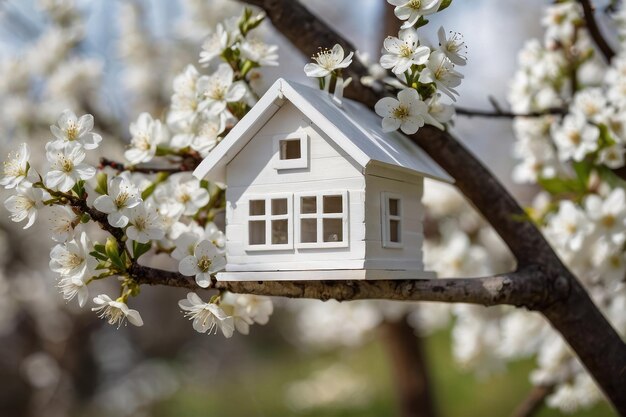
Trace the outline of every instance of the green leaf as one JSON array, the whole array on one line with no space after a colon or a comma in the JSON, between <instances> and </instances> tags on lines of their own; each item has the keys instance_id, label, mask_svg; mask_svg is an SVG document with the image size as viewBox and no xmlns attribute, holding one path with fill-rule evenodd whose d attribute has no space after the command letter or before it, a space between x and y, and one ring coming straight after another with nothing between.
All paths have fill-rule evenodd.
<instances>
[{"instance_id":1,"label":"green leaf","mask_svg":"<svg viewBox=\"0 0 626 417\"><path fill-rule=\"evenodd\" d=\"M452 0L443 0L439 7L438 12L443 10L450 6L452 2Z\"/></svg>"},{"instance_id":2,"label":"green leaf","mask_svg":"<svg viewBox=\"0 0 626 417\"><path fill-rule=\"evenodd\" d=\"M415 29L417 29L424 26L430 22L423 16L420 16L420 17L417 21L414 26Z\"/></svg>"},{"instance_id":3,"label":"green leaf","mask_svg":"<svg viewBox=\"0 0 626 417\"><path fill-rule=\"evenodd\" d=\"M108 261L108 257L97 251L93 251L89 253L91 256L101 261Z\"/></svg>"},{"instance_id":4,"label":"green leaf","mask_svg":"<svg viewBox=\"0 0 626 417\"><path fill-rule=\"evenodd\" d=\"M118 249L118 245L116 239L112 237L109 237L105 245L106 254L112 263L121 270L126 270L125 264L122 260L119 253Z\"/></svg>"},{"instance_id":5,"label":"green leaf","mask_svg":"<svg viewBox=\"0 0 626 417\"><path fill-rule=\"evenodd\" d=\"M158 183L153 183L145 189L141 194L142 199L145 200L151 195L152 195L156 188L157 184Z\"/></svg>"},{"instance_id":6,"label":"green leaf","mask_svg":"<svg viewBox=\"0 0 626 417\"><path fill-rule=\"evenodd\" d=\"M106 250L105 245L97 243L93 245L95 246L94 247L95 251L100 252L98 253L106 254Z\"/></svg>"},{"instance_id":7,"label":"green leaf","mask_svg":"<svg viewBox=\"0 0 626 417\"><path fill-rule=\"evenodd\" d=\"M95 187L95 191L102 195L104 195L108 193L108 176L105 172L101 172L97 174L96 178L97 186Z\"/></svg>"},{"instance_id":8,"label":"green leaf","mask_svg":"<svg viewBox=\"0 0 626 417\"><path fill-rule=\"evenodd\" d=\"M150 250L152 246L151 243L147 243L143 244L135 241L133 241L133 259L137 259L144 254Z\"/></svg>"},{"instance_id":9,"label":"green leaf","mask_svg":"<svg viewBox=\"0 0 626 417\"><path fill-rule=\"evenodd\" d=\"M545 190L551 194L555 195L568 193L583 194L586 192L586 186L582 184L577 178L539 178L538 182Z\"/></svg>"},{"instance_id":10,"label":"green leaf","mask_svg":"<svg viewBox=\"0 0 626 417\"><path fill-rule=\"evenodd\" d=\"M583 160L579 162L574 161L572 165L578 179L582 187L586 190L593 167L591 163Z\"/></svg>"}]
</instances>

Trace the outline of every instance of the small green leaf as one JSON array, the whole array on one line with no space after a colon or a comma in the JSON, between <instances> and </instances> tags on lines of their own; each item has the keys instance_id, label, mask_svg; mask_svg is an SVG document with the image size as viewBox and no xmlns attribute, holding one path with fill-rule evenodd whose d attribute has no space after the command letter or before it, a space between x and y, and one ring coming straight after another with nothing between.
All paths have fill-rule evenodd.
<instances>
[{"instance_id":1,"label":"small green leaf","mask_svg":"<svg viewBox=\"0 0 626 417\"><path fill-rule=\"evenodd\" d=\"M97 243L93 245L95 246L94 247L95 251L100 252L98 253L106 254L106 250L105 245Z\"/></svg>"},{"instance_id":2,"label":"small green leaf","mask_svg":"<svg viewBox=\"0 0 626 417\"><path fill-rule=\"evenodd\" d=\"M90 215L86 213L83 213L80 218L80 222L83 223L88 223L91 219Z\"/></svg>"},{"instance_id":3,"label":"small green leaf","mask_svg":"<svg viewBox=\"0 0 626 417\"><path fill-rule=\"evenodd\" d=\"M538 183L549 193L554 195L570 193L580 194L584 194L586 191L586 186L582 184L577 178L539 178Z\"/></svg>"},{"instance_id":4,"label":"small green leaf","mask_svg":"<svg viewBox=\"0 0 626 417\"><path fill-rule=\"evenodd\" d=\"M452 0L443 0L440 5L438 12L443 10L450 6L452 2Z\"/></svg>"},{"instance_id":5,"label":"small green leaf","mask_svg":"<svg viewBox=\"0 0 626 417\"><path fill-rule=\"evenodd\" d=\"M97 174L96 178L97 186L95 187L95 191L102 195L104 195L108 193L108 176L105 172L101 172Z\"/></svg>"},{"instance_id":6,"label":"small green leaf","mask_svg":"<svg viewBox=\"0 0 626 417\"><path fill-rule=\"evenodd\" d=\"M152 245L149 243L143 244L136 241L133 241L133 259L137 259L144 254L150 250Z\"/></svg>"},{"instance_id":7,"label":"small green leaf","mask_svg":"<svg viewBox=\"0 0 626 417\"><path fill-rule=\"evenodd\" d=\"M112 264L124 271L126 267L120 256L118 249L118 245L116 239L112 237L108 237L105 247L106 253Z\"/></svg>"},{"instance_id":8,"label":"small green leaf","mask_svg":"<svg viewBox=\"0 0 626 417\"><path fill-rule=\"evenodd\" d=\"M91 256L101 261L108 261L108 257L97 251L93 251L89 253Z\"/></svg>"}]
</instances>

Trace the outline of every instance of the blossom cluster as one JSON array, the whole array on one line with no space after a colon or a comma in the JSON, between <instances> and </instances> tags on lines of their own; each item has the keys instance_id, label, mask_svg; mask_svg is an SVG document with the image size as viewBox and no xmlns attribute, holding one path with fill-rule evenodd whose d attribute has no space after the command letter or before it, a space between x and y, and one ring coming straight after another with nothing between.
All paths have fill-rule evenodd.
<instances>
[{"instance_id":1,"label":"blossom cluster","mask_svg":"<svg viewBox=\"0 0 626 417\"><path fill-rule=\"evenodd\" d=\"M544 40L529 40L518 56L519 67L510 89L509 100L514 111L522 115L514 120L515 143L514 154L521 160L512 173L514 180L520 183L538 184L542 190L528 210L530 216L541 228L561 258L587 289L594 301L621 335L626 334L623 309L626 304L626 263L626 195L623 183L613 171L624 166L626 136L624 131L626 64L622 51L607 65L598 57L585 24L582 7L575 1L564 1L547 6L542 22L545 28ZM503 350L512 358L536 354L538 367L530 376L533 384L554 386L554 393L547 398L548 405L568 411L590 406L601 398L600 392L566 343L537 317L533 318L528 313L516 312L503 317L508 327ZM525 333L526 342L520 343L514 332Z\"/></svg>"},{"instance_id":2,"label":"blossom cluster","mask_svg":"<svg viewBox=\"0 0 626 417\"><path fill-rule=\"evenodd\" d=\"M454 67L466 65L465 44L460 34L451 32L448 35L442 26L438 31L439 48L432 48L425 45L418 35L418 29L428 23L425 17L449 7L450 1L435 0L421 1L387 0L390 4L396 6L394 10L395 15L404 22L397 37L390 36L385 39L380 64L371 67L370 72L387 84L393 91L397 91L396 97L386 97L378 101L375 107L376 113L382 117L382 127L384 132L391 132L399 129L406 134L413 134L427 123L444 130L444 124L450 121L454 113L453 107L440 101L442 92L454 102L458 93L456 89L460 84L463 77ZM307 76L320 79L320 87L328 91L330 84L335 81L335 95L349 84L351 79L344 81L341 72L352 63L353 51L346 56L342 47L337 44L330 50L323 50L313 57L314 63L307 64L304 69ZM371 83L373 77L366 77L360 82ZM396 78L386 77L386 70L390 70Z\"/></svg>"},{"instance_id":3,"label":"blossom cluster","mask_svg":"<svg viewBox=\"0 0 626 417\"><path fill-rule=\"evenodd\" d=\"M128 300L140 293L139 275L134 270L140 266L138 259L148 253L168 253L181 275L192 277L200 289L212 286L213 275L225 267L225 236L212 220L223 210L224 198L223 186L198 180L190 172L222 137L250 108L256 97L249 84L255 68L276 64L276 49L248 35L263 21L264 15L255 15L247 8L241 16L221 23L203 45L199 62L210 70L203 75L191 64L174 78L171 105L163 121L144 111L130 126L131 141L124 155L129 164L102 162L97 166L91 162L103 141L102 135L94 132L94 118L89 113L79 117L71 110L64 110L55 125L50 126L51 139L45 146L46 162L36 169L28 143L24 143L5 161L0 184L13 193L4 203L14 222L26 221L25 228L30 228L41 214L47 217L51 237L56 243L50 253L50 269L59 276L57 285L65 301L76 299L81 308L89 301L89 286L92 282L113 277L119 282L120 294L117 298L102 293L94 297L92 310L111 324L119 326L127 321L136 326L144 325L140 313L128 307ZM193 292L179 305L194 322L194 329L200 332L221 328L227 338L236 330L246 335L253 323L266 324L273 309L271 300L253 296L237 296L221 291L206 304ZM216 45L211 42L218 38L222 40ZM159 163L162 168L145 163Z\"/></svg>"}]
</instances>

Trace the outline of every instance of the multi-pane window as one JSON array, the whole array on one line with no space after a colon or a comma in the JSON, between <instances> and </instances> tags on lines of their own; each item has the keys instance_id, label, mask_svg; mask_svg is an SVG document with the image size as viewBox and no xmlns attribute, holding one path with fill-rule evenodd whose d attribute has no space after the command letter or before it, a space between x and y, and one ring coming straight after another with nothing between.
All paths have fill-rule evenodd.
<instances>
[{"instance_id":1,"label":"multi-pane window","mask_svg":"<svg viewBox=\"0 0 626 417\"><path fill-rule=\"evenodd\" d=\"M322 193L306 193L296 194L295 198L296 246L300 248L343 247L348 245L348 208L346 192L326 192Z\"/></svg>"},{"instance_id":2,"label":"multi-pane window","mask_svg":"<svg viewBox=\"0 0 626 417\"><path fill-rule=\"evenodd\" d=\"M383 247L394 248L399 248L403 246L402 235L402 200L400 196L393 193L383 192L381 196L382 228L382 241Z\"/></svg>"},{"instance_id":3,"label":"multi-pane window","mask_svg":"<svg viewBox=\"0 0 626 417\"><path fill-rule=\"evenodd\" d=\"M290 249L293 245L292 240L292 215L291 211L292 203L292 199L291 195L276 195L266 198L251 198L248 202L249 217L248 218L248 250Z\"/></svg>"}]
</instances>

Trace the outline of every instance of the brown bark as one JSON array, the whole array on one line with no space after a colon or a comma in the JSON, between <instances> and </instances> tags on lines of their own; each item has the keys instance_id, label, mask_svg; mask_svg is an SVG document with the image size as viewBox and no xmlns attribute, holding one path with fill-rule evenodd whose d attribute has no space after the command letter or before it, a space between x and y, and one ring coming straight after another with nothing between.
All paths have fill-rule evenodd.
<instances>
[{"instance_id":1,"label":"brown bark","mask_svg":"<svg viewBox=\"0 0 626 417\"><path fill-rule=\"evenodd\" d=\"M539 411L544 404L545 398L553 392L555 386L534 386L531 390L527 397L519 405L512 414L511 417L530 417Z\"/></svg>"},{"instance_id":2,"label":"brown bark","mask_svg":"<svg viewBox=\"0 0 626 417\"><path fill-rule=\"evenodd\" d=\"M437 413L435 409L426 358L423 346L423 338L414 334L414 329L406 322L406 316L394 322L384 322L380 328L381 337L388 351L392 363L394 379L402 417L436 417Z\"/></svg>"},{"instance_id":3,"label":"brown bark","mask_svg":"<svg viewBox=\"0 0 626 417\"><path fill-rule=\"evenodd\" d=\"M579 0L583 10L586 26L594 42L600 50L608 63L615 55L615 53L601 33L594 15L594 8L590 0Z\"/></svg>"}]
</instances>

